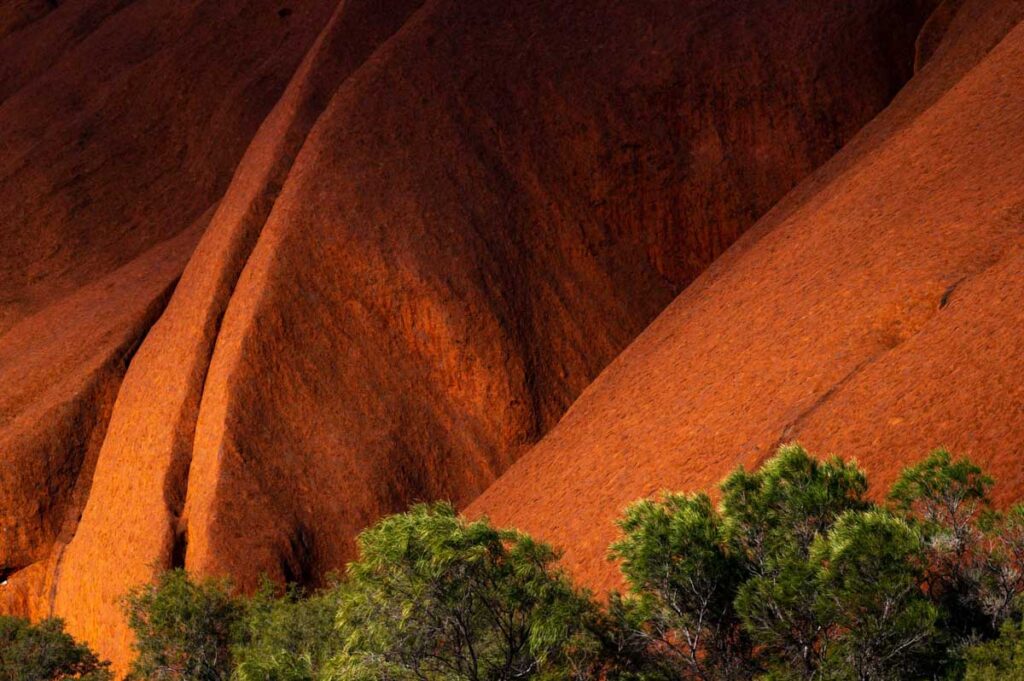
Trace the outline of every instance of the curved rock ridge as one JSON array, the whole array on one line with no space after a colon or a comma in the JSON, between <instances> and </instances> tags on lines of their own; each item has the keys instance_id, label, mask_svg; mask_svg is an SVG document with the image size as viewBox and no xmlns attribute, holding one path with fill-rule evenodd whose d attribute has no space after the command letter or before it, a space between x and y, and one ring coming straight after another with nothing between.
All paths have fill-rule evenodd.
<instances>
[{"instance_id":1,"label":"curved rock ridge","mask_svg":"<svg viewBox=\"0 0 1024 681\"><path fill-rule=\"evenodd\" d=\"M131 640L120 613L119 600L129 588L150 580L159 571L183 564L188 532L182 515L199 401L217 330L239 274L256 241L304 138L338 86L421 5L422 0L395 1L386 6L376 1L349 0L340 4L292 79L284 95L258 130L217 210L189 262L165 312L146 337L123 382L100 454L89 499L74 537L63 555L54 610L66 619L70 630L89 640L122 668L130 655Z\"/></svg>"},{"instance_id":2,"label":"curved rock ridge","mask_svg":"<svg viewBox=\"0 0 1024 681\"><path fill-rule=\"evenodd\" d=\"M354 534L381 515L422 499L447 498L467 504L556 423L584 387L695 277L777 201L882 110L913 73L917 33L937 3L932 0L876 0L816 7L801 0L587 0L468 3L451 0L319 0L288 5L257 0L78 0L25 20L0 40L0 130L0 222L15 226L0 233L0 457L11 473L0 490L0 608L40 616L54 612L124 671L130 644L117 604L124 591L170 565L231 576L246 589L262 574L313 585L351 556Z\"/></svg>"},{"instance_id":3,"label":"curved rock ridge","mask_svg":"<svg viewBox=\"0 0 1024 681\"><path fill-rule=\"evenodd\" d=\"M0 36L0 396L0 582L0 609L43 616L53 609L64 546L74 535L123 375L146 333L161 313L246 146L333 9L334 1L308 2L284 20L275 1L167 2L154 0L81 0L53 4Z\"/></svg>"},{"instance_id":4,"label":"curved rock ridge","mask_svg":"<svg viewBox=\"0 0 1024 681\"><path fill-rule=\"evenodd\" d=\"M558 419L581 390L669 300L775 201L883 107L912 71L914 39L929 9L914 2L864 2L855 10L779 0L767 3L632 1L468 3L433 0L422 8L339 88L302 147L227 305L205 380L195 430L183 517L184 565L201 573L227 573L249 587L263 574L313 584L352 555L352 536L375 519L419 499L448 498L467 504Z\"/></svg>"},{"instance_id":5,"label":"curved rock ridge","mask_svg":"<svg viewBox=\"0 0 1024 681\"><path fill-rule=\"evenodd\" d=\"M938 446L948 446L984 464L997 478L996 499L1003 503L1018 499L1024 486L1024 334L1024 168L1019 161L1024 120L1024 2L966 0L948 26L939 48L902 94L840 154L782 202L675 301L596 379L547 437L507 471L468 510L566 547L565 563L592 587L617 587L617 572L605 555L615 535L614 518L634 499L663 490L709 490L736 466L755 466L784 442L799 441L816 453L854 457L868 471L877 494L888 488L900 469Z\"/></svg>"}]
</instances>

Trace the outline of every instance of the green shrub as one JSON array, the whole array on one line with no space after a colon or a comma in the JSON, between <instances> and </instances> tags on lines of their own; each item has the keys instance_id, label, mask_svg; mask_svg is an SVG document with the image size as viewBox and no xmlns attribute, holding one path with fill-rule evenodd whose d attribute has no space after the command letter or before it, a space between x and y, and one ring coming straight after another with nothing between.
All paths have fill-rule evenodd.
<instances>
[{"instance_id":1,"label":"green shrub","mask_svg":"<svg viewBox=\"0 0 1024 681\"><path fill-rule=\"evenodd\" d=\"M468 521L461 519L449 504L419 505L406 513L385 519L359 536L360 559L348 567L347 581L341 591L337 622L344 644L343 653L332 660L330 676L338 681L400 679L463 681L591 678L587 666L595 643L586 628L594 607L586 594L574 589L566 577L553 566L558 556L552 549L517 532L494 529L486 520Z\"/></svg>"},{"instance_id":2,"label":"green shrub","mask_svg":"<svg viewBox=\"0 0 1024 681\"><path fill-rule=\"evenodd\" d=\"M338 586L306 596L293 587L280 597L275 596L273 587L268 584L247 603L243 621L243 642L233 648L235 664L234 681L312 681L323 678L327 663L342 650L342 639L335 626L340 594Z\"/></svg>"},{"instance_id":3,"label":"green shrub","mask_svg":"<svg viewBox=\"0 0 1024 681\"><path fill-rule=\"evenodd\" d=\"M965 642L979 636L993 636L999 626L986 611L983 579L989 557L982 528L982 519L990 505L988 494L993 482L980 468L964 458L956 459L945 449L935 451L920 463L906 468L891 489L889 499L894 509L916 525L924 540L925 552L923 557L925 573L924 584L932 600L941 605L946 619L946 627L956 641Z\"/></svg>"},{"instance_id":4,"label":"green shrub","mask_svg":"<svg viewBox=\"0 0 1024 681\"><path fill-rule=\"evenodd\" d=\"M1024 624L1007 620L1001 628L997 639L969 647L966 651L966 668L965 681L1021 681L1024 677Z\"/></svg>"},{"instance_id":5,"label":"green shrub","mask_svg":"<svg viewBox=\"0 0 1024 681\"><path fill-rule=\"evenodd\" d=\"M722 521L706 494L688 495L668 495L660 502L644 500L630 506L619 523L625 537L611 547L611 558L618 559L631 591L628 598L612 597L612 619L620 630L625 661L619 664L647 679L673 678L748 679L752 671L751 644L732 603L746 573L742 558L728 549Z\"/></svg>"},{"instance_id":6,"label":"green shrub","mask_svg":"<svg viewBox=\"0 0 1024 681\"><path fill-rule=\"evenodd\" d=\"M855 465L835 458L822 462L815 459L797 444L783 447L757 471L750 473L738 469L723 482L721 508L731 550L741 557L746 568L746 576L736 595L736 607L746 630L758 645L762 660L769 668L785 668L798 677L813 678L837 628L829 610L821 606L830 595L822 592L825 585L818 578L819 562L809 554L813 543L827 533L839 517L846 513L864 511L871 506L864 498L867 488L866 475Z\"/></svg>"},{"instance_id":7,"label":"green shrub","mask_svg":"<svg viewBox=\"0 0 1024 681\"><path fill-rule=\"evenodd\" d=\"M736 471L723 481L717 507L708 494L669 494L631 504L619 522L622 535L609 552L620 564L628 589L599 606L556 567L558 553L523 534L460 518L449 504L422 505L383 520L359 536L359 557L338 585L306 597L293 588L279 597L269 585L251 598L234 598L223 581L191 582L182 571L167 572L156 584L136 590L126 601L139 655L132 672L137 678L214 681L340 681L484 681L598 679L603 681L772 680L887 681L891 679L1024 679L1024 629L1020 624L1024 586L1024 506L1000 514L991 510L988 494L992 481L975 465L941 450L905 470L892 489L885 508L867 500L867 476L854 464L835 458L819 462L798 445L788 445L754 472ZM18 681L55 677L16 675Z\"/></svg>"},{"instance_id":8,"label":"green shrub","mask_svg":"<svg viewBox=\"0 0 1024 681\"><path fill-rule=\"evenodd\" d=\"M137 655L130 672L133 678L154 681L224 681L230 678L232 667L231 648L241 641L243 605L232 596L229 584L223 581L210 580L201 582L192 582L184 570L165 571L155 584L146 585L130 592L125 600L127 619L136 639L135 648Z\"/></svg>"},{"instance_id":9,"label":"green shrub","mask_svg":"<svg viewBox=\"0 0 1024 681\"><path fill-rule=\"evenodd\" d=\"M982 540L978 553L981 559L977 561L981 573L977 580L980 587L980 608L989 619L989 624L992 631L1000 630L1004 623L1021 613L1021 596L1024 592L1024 506L1016 505L1004 513L987 513L981 518Z\"/></svg>"},{"instance_id":10,"label":"green shrub","mask_svg":"<svg viewBox=\"0 0 1024 681\"><path fill-rule=\"evenodd\" d=\"M620 658L615 673L622 678L661 679L679 678L732 679L761 675L771 679L841 679L960 678L965 666L965 650L971 643L994 639L1003 623L1020 615L1024 581L1024 506L999 514L991 511L988 493L993 483L978 466L941 449L904 471L889 493L890 511L866 500L867 477L853 464L834 459L818 462L797 445L785 446L755 472L737 471L724 480L717 510L706 495L666 495L659 501L644 500L629 507L619 525L625 536L611 548L630 587L626 597L612 597L609 609L618 628ZM1014 651L1013 640L968 649L975 668L982 651Z\"/></svg>"},{"instance_id":11,"label":"green shrub","mask_svg":"<svg viewBox=\"0 0 1024 681\"><path fill-rule=\"evenodd\" d=\"M929 678L935 655L940 652L941 635L937 627L939 609L927 599L921 587L922 573L919 559L923 551L922 539L910 524L882 509L860 512L848 512L838 518L826 536L818 536L812 548L811 559L818 571L815 577L819 622L835 630L828 645L824 648L822 669L824 678L858 680L877 679Z\"/></svg>"},{"instance_id":12,"label":"green shrub","mask_svg":"<svg viewBox=\"0 0 1024 681\"><path fill-rule=\"evenodd\" d=\"M112 676L108 668L110 663L101 661L88 647L75 641L64 629L64 623L58 619L46 619L35 625L23 619L0 615L0 681L55 681L71 679L79 679L83 681L110 681Z\"/></svg>"},{"instance_id":13,"label":"green shrub","mask_svg":"<svg viewBox=\"0 0 1024 681\"><path fill-rule=\"evenodd\" d=\"M803 447L794 444L780 447L777 453L752 473L739 469L723 480L721 508L730 542L746 559L755 574L769 574L781 556L790 553L806 556L815 538L827 531L839 516L850 510L865 510L871 506L864 498L867 489L866 475L853 463L847 463L836 457L823 462L811 457Z\"/></svg>"}]
</instances>

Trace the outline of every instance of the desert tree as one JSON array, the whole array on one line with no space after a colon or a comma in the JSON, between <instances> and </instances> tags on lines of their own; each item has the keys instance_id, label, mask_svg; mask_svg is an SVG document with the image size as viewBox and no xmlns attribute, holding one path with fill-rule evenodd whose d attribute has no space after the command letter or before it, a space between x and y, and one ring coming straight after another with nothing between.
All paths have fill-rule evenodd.
<instances>
[{"instance_id":1,"label":"desert tree","mask_svg":"<svg viewBox=\"0 0 1024 681\"><path fill-rule=\"evenodd\" d=\"M193 581L181 568L163 573L154 583L141 586L129 592L123 601L128 622L135 636L136 657L129 672L132 678L153 681L228 681L233 669L231 649L240 639L240 628L243 606L232 594L229 583L222 580Z\"/></svg>"},{"instance_id":2,"label":"desert tree","mask_svg":"<svg viewBox=\"0 0 1024 681\"><path fill-rule=\"evenodd\" d=\"M623 597L614 595L611 601L612 616L624 638L622 649L641 678L690 679L748 679L753 671L750 640L743 630L733 602L746 571L741 558L728 550L722 520L707 494L683 495L667 494L660 500L643 500L630 506L618 523L624 537L611 546L611 558L618 561L630 591Z\"/></svg>"},{"instance_id":3,"label":"desert tree","mask_svg":"<svg viewBox=\"0 0 1024 681\"><path fill-rule=\"evenodd\" d=\"M828 533L835 522L845 513L866 511L871 505L864 498L867 488L866 476L857 466L834 457L826 461L817 460L796 444L784 446L759 469L753 472L737 470L723 482L721 503L729 543L735 553L741 556L749 574L737 592L736 607L745 627L773 669L786 669L797 678L817 678L822 657L826 655L836 628L835 623L818 607L824 598L817 575L818 566L810 552L813 544Z\"/></svg>"},{"instance_id":4,"label":"desert tree","mask_svg":"<svg viewBox=\"0 0 1024 681\"><path fill-rule=\"evenodd\" d=\"M886 511L879 509L863 512L847 512L838 519L827 534L818 538L811 548L811 561L817 566L815 604L820 620L834 627L831 644L823 656L820 678L871 681L904 678L928 678L942 639L938 626L939 611L921 589L922 574L918 558L923 550L921 537L910 524Z\"/></svg>"},{"instance_id":5,"label":"desert tree","mask_svg":"<svg viewBox=\"0 0 1024 681\"><path fill-rule=\"evenodd\" d=\"M462 520L449 504L418 505L406 513L386 518L358 537L359 559L349 565L339 601L337 624L343 643L342 652L331 661L327 677L339 680L501 681L594 678L589 665L598 644L586 626L596 610L588 594L576 589L555 566L558 554L549 547L515 531L495 529L487 520Z\"/></svg>"}]
</instances>

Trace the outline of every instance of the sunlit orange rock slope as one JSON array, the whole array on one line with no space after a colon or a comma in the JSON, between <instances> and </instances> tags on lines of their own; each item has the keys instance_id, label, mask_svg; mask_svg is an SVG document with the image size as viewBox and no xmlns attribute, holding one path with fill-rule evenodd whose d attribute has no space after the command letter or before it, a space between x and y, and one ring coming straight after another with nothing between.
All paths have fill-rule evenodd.
<instances>
[{"instance_id":1,"label":"sunlit orange rock slope","mask_svg":"<svg viewBox=\"0 0 1024 681\"><path fill-rule=\"evenodd\" d=\"M161 311L258 126L277 101L335 3L308 2L286 19L268 2L203 3L113 0L14 1L0 11L0 582L0 605L39 616L51 610L64 546L74 535L125 368ZM145 462L118 473L128 477Z\"/></svg>"},{"instance_id":2,"label":"sunlit orange rock slope","mask_svg":"<svg viewBox=\"0 0 1024 681\"><path fill-rule=\"evenodd\" d=\"M54 612L123 669L130 644L117 607L123 591L171 565L231 575L245 588L262 574L313 584L352 555L352 535L374 519L418 499L446 497L466 505L555 424L588 383L682 290L764 213L883 109L929 55L939 60L952 10L932 15L939 0L864 0L857 2L678 0L385 0L69 0L59 3L17 0L0 11L0 578L0 608L38 616ZM553 446L635 351L630 351L542 446L479 506L512 518L513 491L526 484L519 520L570 544L540 520L577 484L568 471L630 476L610 454ZM752 350L773 303L797 305L781 287L747 310L763 323L736 329L733 352L692 362L711 383ZM687 306L740 259L733 254L672 307ZM894 304L877 338L901 337L901 308ZM806 248L817 259L843 243L821 232ZM566 465L549 479L531 475L560 456ZM578 508L599 513L604 482ZM1000 240L972 232L970 242L997 252ZM677 387L674 365L650 368ZM732 298L706 301L708 311L721 305L724 325ZM805 263L786 277L825 274ZM759 297L744 279L731 296ZM823 389L842 360L819 370ZM651 449L652 462L674 456Z\"/></svg>"},{"instance_id":3,"label":"sunlit orange rock slope","mask_svg":"<svg viewBox=\"0 0 1024 681\"><path fill-rule=\"evenodd\" d=\"M632 499L664 490L710 489L736 466L754 466L783 442L799 441L816 453L856 457L879 490L885 490L901 468L942 444L975 458L998 478L997 497L1005 503L1024 492L1024 249L1024 2L997 0L967 0L929 26L922 42L938 45L898 99L835 158L778 205L663 312L586 390L555 429L471 506L471 513L488 513L498 523L516 526L565 547L567 565L594 587L615 586L615 568L604 558L615 533L613 520Z\"/></svg>"}]
</instances>

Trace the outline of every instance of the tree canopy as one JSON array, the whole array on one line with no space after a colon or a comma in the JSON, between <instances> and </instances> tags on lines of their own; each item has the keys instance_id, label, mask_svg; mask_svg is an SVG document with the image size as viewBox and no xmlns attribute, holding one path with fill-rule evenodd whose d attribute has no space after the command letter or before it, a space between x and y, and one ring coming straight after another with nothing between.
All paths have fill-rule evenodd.
<instances>
[{"instance_id":1,"label":"tree canopy","mask_svg":"<svg viewBox=\"0 0 1024 681\"><path fill-rule=\"evenodd\" d=\"M253 597L235 596L226 581L194 581L179 570L133 592L125 602L139 652L132 674L139 679L221 681L535 681L818 680L965 679L1024 678L1021 625L1024 585L1024 506L997 512L988 499L993 482L972 462L940 449L903 472L882 504L869 495L867 474L851 461L815 458L798 445L786 445L754 471L738 469L721 482L717 504L709 493L666 493L630 504L619 519L620 539L609 548L627 588L601 601L576 586L558 566L558 551L518 531L496 528L487 519L466 520L449 503L422 505L384 519L359 535L357 559L328 588L312 593L268 585Z\"/></svg>"}]
</instances>

